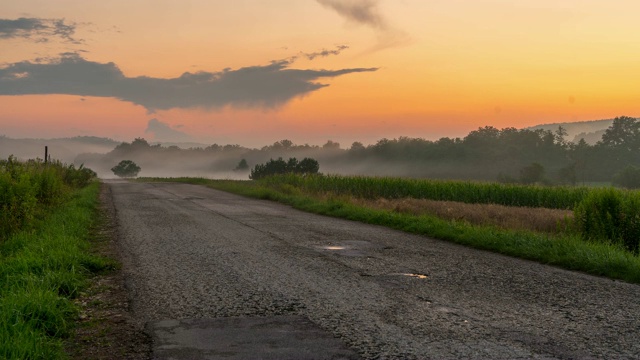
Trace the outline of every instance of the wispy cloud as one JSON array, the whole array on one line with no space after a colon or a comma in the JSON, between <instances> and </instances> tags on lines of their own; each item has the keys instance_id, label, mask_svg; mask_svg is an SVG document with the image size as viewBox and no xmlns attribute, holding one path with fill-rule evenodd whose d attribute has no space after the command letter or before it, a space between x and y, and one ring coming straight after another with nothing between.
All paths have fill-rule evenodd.
<instances>
[{"instance_id":1,"label":"wispy cloud","mask_svg":"<svg viewBox=\"0 0 640 360\"><path fill-rule=\"evenodd\" d=\"M316 1L324 6L334 10L348 20L353 22L370 26L376 28L386 28L386 22L380 14L378 10L378 0L318 0Z\"/></svg>"},{"instance_id":2,"label":"wispy cloud","mask_svg":"<svg viewBox=\"0 0 640 360\"><path fill-rule=\"evenodd\" d=\"M233 69L227 69L217 72L185 72L180 77L167 79L144 76L136 77L126 77L115 63L100 63L86 60L77 54L66 54L46 63L24 61L10 64L0 68L0 95L59 94L86 96L111 97L143 106L150 111L178 108L194 108L217 109L227 106L239 108L277 108L298 97L303 96L328 86L318 81L323 78L331 78L349 74L377 71L377 68L350 68L334 70L291 69L293 59L274 61L270 64Z\"/></svg>"},{"instance_id":3,"label":"wispy cloud","mask_svg":"<svg viewBox=\"0 0 640 360\"><path fill-rule=\"evenodd\" d=\"M77 25L76 23L67 23L65 19L22 18L16 19L0 19L0 39L20 38L32 40L38 42L47 42L52 38L58 38L66 42L76 44L80 44L84 41L74 37Z\"/></svg>"},{"instance_id":4,"label":"wispy cloud","mask_svg":"<svg viewBox=\"0 0 640 360\"><path fill-rule=\"evenodd\" d=\"M315 0L320 4L333 10L350 22L370 27L375 31L378 39L377 44L368 51L376 51L406 44L409 40L409 36L406 32L391 25L381 13L379 9L379 0Z\"/></svg>"},{"instance_id":5,"label":"wispy cloud","mask_svg":"<svg viewBox=\"0 0 640 360\"><path fill-rule=\"evenodd\" d=\"M318 57L326 57L332 55L338 55L344 50L349 48L348 46L344 45L338 45L334 50L330 50L324 49L320 51L317 52L307 53L302 52L302 55L306 57L309 60L313 60Z\"/></svg>"}]
</instances>

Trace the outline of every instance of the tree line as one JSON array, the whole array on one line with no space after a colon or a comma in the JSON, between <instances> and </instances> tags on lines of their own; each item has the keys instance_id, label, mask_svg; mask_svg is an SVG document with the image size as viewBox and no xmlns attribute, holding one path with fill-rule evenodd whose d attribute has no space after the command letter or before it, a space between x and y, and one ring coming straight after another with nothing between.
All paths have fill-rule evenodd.
<instances>
[{"instance_id":1,"label":"tree line","mask_svg":"<svg viewBox=\"0 0 640 360\"><path fill-rule=\"evenodd\" d=\"M247 148L239 145L213 145L203 148L181 149L175 146L167 147L149 145L146 140L139 138L130 143L122 143L111 152L100 157L109 168L123 159L132 159L142 167L144 172L146 162L159 166L181 166L185 169L196 166L213 171L231 170L250 172L256 165L280 158L311 158L317 161L323 173L330 173L450 179L456 179L549 184L572 184L596 182L612 182L629 187L635 181L640 182L640 120L626 116L616 117L610 127L605 130L600 141L593 145L581 140L577 143L566 141L567 133L561 126L554 131L538 129L518 129L511 127L500 129L490 126L479 128L460 138L444 137L434 141L420 138L404 137L393 139L382 139L368 146L356 141L347 149L342 148L338 142L330 141L321 146L307 145L297 145L286 139L258 149Z\"/></svg>"}]
</instances>

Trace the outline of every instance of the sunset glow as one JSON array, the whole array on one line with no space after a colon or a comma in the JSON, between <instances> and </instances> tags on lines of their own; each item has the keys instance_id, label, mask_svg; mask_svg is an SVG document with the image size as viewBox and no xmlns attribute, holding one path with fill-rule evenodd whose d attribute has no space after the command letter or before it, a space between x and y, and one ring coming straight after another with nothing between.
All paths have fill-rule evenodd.
<instances>
[{"instance_id":1,"label":"sunset glow","mask_svg":"<svg viewBox=\"0 0 640 360\"><path fill-rule=\"evenodd\" d=\"M0 18L0 135L15 137L60 137L82 135L104 136L129 142L137 136L155 140L148 123L153 118L194 142L261 146L286 138L298 143L322 144L331 138L347 148L354 140L369 144L379 139L406 136L430 139L462 136L481 126L523 127L546 123L607 119L622 115L639 116L640 34L637 30L638 2L627 0L600 1L590 0L541 1L467 0L357 0L191 1L147 0L98 2L74 0L6 0Z\"/></svg>"}]
</instances>

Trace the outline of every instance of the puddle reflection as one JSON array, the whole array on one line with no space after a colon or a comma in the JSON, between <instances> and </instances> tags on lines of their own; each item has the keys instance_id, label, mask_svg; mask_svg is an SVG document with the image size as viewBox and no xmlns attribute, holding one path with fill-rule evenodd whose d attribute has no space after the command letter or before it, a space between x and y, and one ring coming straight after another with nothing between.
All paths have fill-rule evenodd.
<instances>
[{"instance_id":1,"label":"puddle reflection","mask_svg":"<svg viewBox=\"0 0 640 360\"><path fill-rule=\"evenodd\" d=\"M427 279L428 276L423 274L411 273L400 273L398 274L394 274L396 275L405 276L420 279Z\"/></svg>"},{"instance_id":2,"label":"puddle reflection","mask_svg":"<svg viewBox=\"0 0 640 360\"><path fill-rule=\"evenodd\" d=\"M329 250L342 250L346 249L345 247L341 246L327 246L323 247L324 249Z\"/></svg>"}]
</instances>

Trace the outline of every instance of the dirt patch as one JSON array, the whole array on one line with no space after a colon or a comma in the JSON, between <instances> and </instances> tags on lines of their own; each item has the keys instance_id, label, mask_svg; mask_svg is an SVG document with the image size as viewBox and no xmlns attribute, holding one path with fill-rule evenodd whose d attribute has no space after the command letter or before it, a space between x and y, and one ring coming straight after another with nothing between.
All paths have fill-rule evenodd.
<instances>
[{"instance_id":1,"label":"dirt patch","mask_svg":"<svg viewBox=\"0 0 640 360\"><path fill-rule=\"evenodd\" d=\"M417 215L431 215L448 220L465 221L472 224L481 225L492 225L507 229L530 230L551 233L555 233L565 230L572 221L573 217L572 211L541 208L511 207L492 204L469 204L458 202L406 198L404 199L379 199L375 200L357 199L350 199L354 204L373 208Z\"/></svg>"},{"instance_id":2,"label":"dirt patch","mask_svg":"<svg viewBox=\"0 0 640 360\"><path fill-rule=\"evenodd\" d=\"M66 351L72 359L100 359L104 360L129 359L149 359L151 355L151 340L145 333L142 325L135 320L130 310L130 302L126 288L124 274L120 268L107 274L95 276L87 290L78 297L75 301L81 310L75 335L65 343ZM115 212L111 199L110 189L102 184L100 196L100 210L103 215L103 220L95 230L94 251L100 255L114 259L118 259L118 253L116 245L117 236L115 222Z\"/></svg>"}]
</instances>

